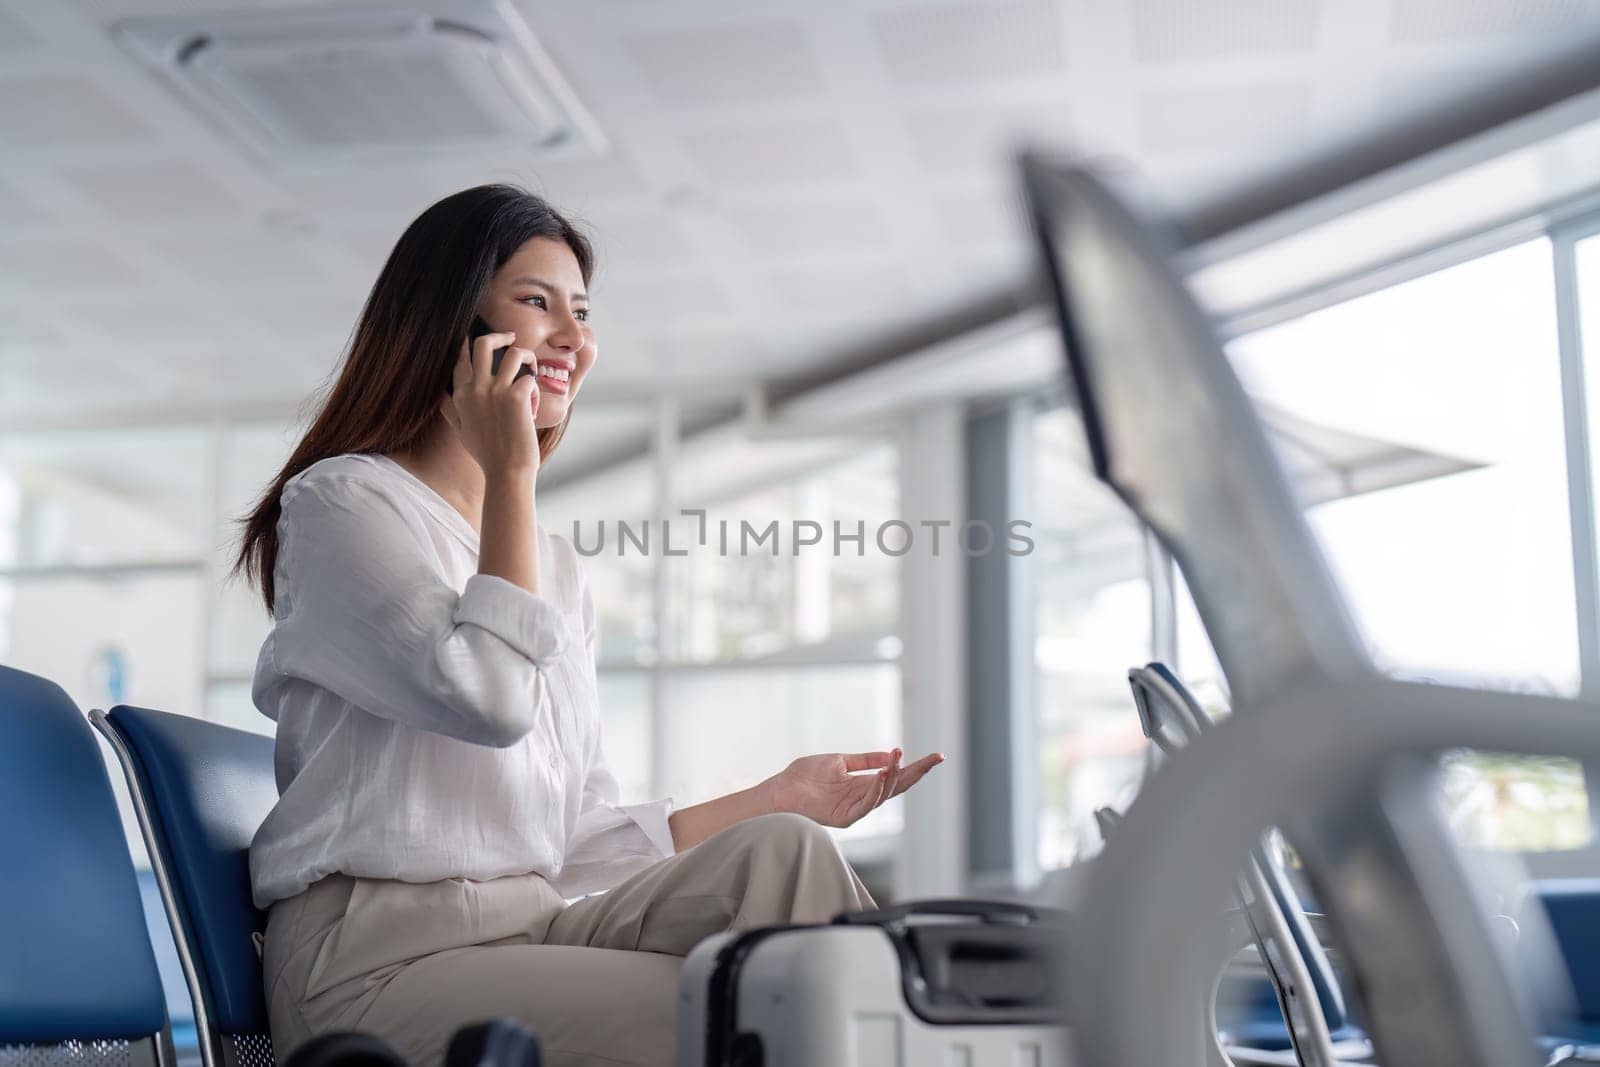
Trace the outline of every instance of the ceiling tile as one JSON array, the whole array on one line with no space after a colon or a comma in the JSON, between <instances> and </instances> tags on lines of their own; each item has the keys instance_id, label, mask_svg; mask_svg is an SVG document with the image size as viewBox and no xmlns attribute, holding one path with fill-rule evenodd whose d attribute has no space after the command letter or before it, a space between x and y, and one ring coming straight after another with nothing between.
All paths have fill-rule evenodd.
<instances>
[{"instance_id":1,"label":"ceiling tile","mask_svg":"<svg viewBox=\"0 0 1600 1067\"><path fill-rule=\"evenodd\" d=\"M864 308L870 314L880 314L879 305L903 305L914 292L904 269L897 261L870 265L845 265L826 268L775 270L767 276L775 305L782 311L801 316L811 316L813 309Z\"/></svg>"},{"instance_id":2,"label":"ceiling tile","mask_svg":"<svg viewBox=\"0 0 1600 1067\"><path fill-rule=\"evenodd\" d=\"M541 161L528 168L530 191L549 199L557 209L565 211L576 205L598 201L635 199L654 195L653 183L642 176L635 162L614 146L606 155L598 158Z\"/></svg>"},{"instance_id":3,"label":"ceiling tile","mask_svg":"<svg viewBox=\"0 0 1600 1067\"><path fill-rule=\"evenodd\" d=\"M659 263L683 263L698 258L698 250L684 227L663 212L609 211L595 214L585 227L595 244L599 272L604 272L609 262L627 264L632 268Z\"/></svg>"},{"instance_id":4,"label":"ceiling tile","mask_svg":"<svg viewBox=\"0 0 1600 1067\"><path fill-rule=\"evenodd\" d=\"M43 43L38 35L16 16L0 8L0 52L15 52L20 53L34 49Z\"/></svg>"},{"instance_id":5,"label":"ceiling tile","mask_svg":"<svg viewBox=\"0 0 1600 1067\"><path fill-rule=\"evenodd\" d=\"M213 309L212 299L183 301L176 294L159 292L125 296L109 301L102 295L91 295L72 304L72 318L143 351L157 354L164 345L208 346L222 358L227 342L227 323Z\"/></svg>"},{"instance_id":6,"label":"ceiling tile","mask_svg":"<svg viewBox=\"0 0 1600 1067\"><path fill-rule=\"evenodd\" d=\"M824 120L804 120L698 131L684 138L688 154L711 182L732 185L775 185L846 181L860 177L862 173L848 136L838 124Z\"/></svg>"},{"instance_id":7,"label":"ceiling tile","mask_svg":"<svg viewBox=\"0 0 1600 1067\"><path fill-rule=\"evenodd\" d=\"M803 97L820 93L825 85L805 29L795 21L773 21L622 34L621 41L656 98L674 103L738 102Z\"/></svg>"},{"instance_id":8,"label":"ceiling tile","mask_svg":"<svg viewBox=\"0 0 1600 1067\"><path fill-rule=\"evenodd\" d=\"M1552 32L1580 24L1594 6L1586 0L1392 0L1389 28L1390 39L1403 44L1433 43L1479 37L1497 37L1504 34Z\"/></svg>"},{"instance_id":9,"label":"ceiling tile","mask_svg":"<svg viewBox=\"0 0 1600 1067\"><path fill-rule=\"evenodd\" d=\"M475 183L461 184L441 176L428 167L385 165L324 172L288 173L276 176L275 183L315 213L336 216L341 220L382 220L393 227L397 239L407 224L437 200Z\"/></svg>"},{"instance_id":10,"label":"ceiling tile","mask_svg":"<svg viewBox=\"0 0 1600 1067\"><path fill-rule=\"evenodd\" d=\"M192 165L177 161L65 169L61 174L62 182L109 214L126 219L201 218L226 218L245 219L253 211L203 171Z\"/></svg>"},{"instance_id":11,"label":"ceiling tile","mask_svg":"<svg viewBox=\"0 0 1600 1067\"><path fill-rule=\"evenodd\" d=\"M1201 152L1245 148L1263 149L1294 142L1306 133L1311 97L1308 85L1300 82L1275 82L1216 86L1178 86L1145 92L1140 101L1140 129L1143 146L1155 152Z\"/></svg>"},{"instance_id":12,"label":"ceiling tile","mask_svg":"<svg viewBox=\"0 0 1600 1067\"><path fill-rule=\"evenodd\" d=\"M230 286L214 288L216 312L224 317L230 326L258 338L266 339L337 336L341 338L356 326L367 292L344 285L316 284L304 279L295 279L261 287Z\"/></svg>"},{"instance_id":13,"label":"ceiling tile","mask_svg":"<svg viewBox=\"0 0 1600 1067\"><path fill-rule=\"evenodd\" d=\"M31 198L11 183L0 181L0 231L10 230L27 231L58 224L59 220L55 219Z\"/></svg>"},{"instance_id":14,"label":"ceiling tile","mask_svg":"<svg viewBox=\"0 0 1600 1067\"><path fill-rule=\"evenodd\" d=\"M1304 54L1315 48L1322 5L1321 0L1134 0L1135 55L1139 62L1155 64L1230 59L1244 59Z\"/></svg>"},{"instance_id":15,"label":"ceiling tile","mask_svg":"<svg viewBox=\"0 0 1600 1067\"><path fill-rule=\"evenodd\" d=\"M22 305L0 307L0 352L18 360L26 356L42 355L64 342L66 329L63 323L49 323L42 314L25 310Z\"/></svg>"},{"instance_id":16,"label":"ceiling tile","mask_svg":"<svg viewBox=\"0 0 1600 1067\"><path fill-rule=\"evenodd\" d=\"M904 85L935 85L1008 80L1023 77L1060 73L1063 68L1061 14L1057 4L1040 2L942 4L891 9L873 14L873 28L891 80Z\"/></svg>"},{"instance_id":17,"label":"ceiling tile","mask_svg":"<svg viewBox=\"0 0 1600 1067\"><path fill-rule=\"evenodd\" d=\"M284 8L311 6L326 2L324 0L198 0L73 0L74 5L90 17L104 24L126 17L187 14L208 15L230 10L258 9L264 6ZM340 0L341 4L347 6L393 6L393 0Z\"/></svg>"},{"instance_id":18,"label":"ceiling tile","mask_svg":"<svg viewBox=\"0 0 1600 1067\"><path fill-rule=\"evenodd\" d=\"M0 142L20 147L44 147L64 143L124 143L150 140L151 132L101 87L86 78L50 76L0 78Z\"/></svg>"},{"instance_id":19,"label":"ceiling tile","mask_svg":"<svg viewBox=\"0 0 1600 1067\"><path fill-rule=\"evenodd\" d=\"M786 201L780 204L755 206L733 206L726 209L727 216L753 251L764 256L778 257L826 252L880 253L890 242L887 226L877 205L870 200L841 199L837 200Z\"/></svg>"},{"instance_id":20,"label":"ceiling tile","mask_svg":"<svg viewBox=\"0 0 1600 1067\"><path fill-rule=\"evenodd\" d=\"M728 384L751 382L759 379L767 349L758 336L742 331L710 330L706 331L677 331L652 335L645 339L643 351L652 370L664 380L683 381L715 381Z\"/></svg>"},{"instance_id":21,"label":"ceiling tile","mask_svg":"<svg viewBox=\"0 0 1600 1067\"><path fill-rule=\"evenodd\" d=\"M956 194L941 195L935 199L934 219L938 231L957 247L992 246L1020 246L1029 240L1029 232L1026 209L1019 191L1009 187L981 186Z\"/></svg>"},{"instance_id":22,"label":"ceiling tile","mask_svg":"<svg viewBox=\"0 0 1600 1067\"><path fill-rule=\"evenodd\" d=\"M998 104L984 107L960 106L911 114L905 122L914 156L923 169L940 173L984 171L994 173L1010 169L1012 152L1024 141L1046 140L1054 143L1071 135L1071 106L1064 98L1058 102L1023 105Z\"/></svg>"},{"instance_id":23,"label":"ceiling tile","mask_svg":"<svg viewBox=\"0 0 1600 1067\"><path fill-rule=\"evenodd\" d=\"M138 284L143 272L119 255L93 239L64 235L47 240L30 239L0 242L0 261L7 265L7 277L33 290L80 293L85 287L116 287Z\"/></svg>"},{"instance_id":24,"label":"ceiling tile","mask_svg":"<svg viewBox=\"0 0 1600 1067\"><path fill-rule=\"evenodd\" d=\"M304 285L323 276L310 254L297 243L278 239L268 233L235 227L225 229L214 227L204 231L198 229L157 239L156 243L174 267L201 283L218 289L249 288L269 290L282 285Z\"/></svg>"},{"instance_id":25,"label":"ceiling tile","mask_svg":"<svg viewBox=\"0 0 1600 1067\"><path fill-rule=\"evenodd\" d=\"M714 274L696 271L667 273L648 277L609 277L593 289L596 330L603 340L608 322L625 322L635 328L653 328L679 321L706 318L726 320L737 308L721 281Z\"/></svg>"}]
</instances>

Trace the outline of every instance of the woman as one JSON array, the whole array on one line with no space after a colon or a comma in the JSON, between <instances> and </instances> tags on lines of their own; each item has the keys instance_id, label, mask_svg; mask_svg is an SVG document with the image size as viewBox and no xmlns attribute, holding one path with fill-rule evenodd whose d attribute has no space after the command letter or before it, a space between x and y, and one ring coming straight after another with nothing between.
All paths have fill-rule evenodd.
<instances>
[{"instance_id":1,"label":"woman","mask_svg":"<svg viewBox=\"0 0 1600 1067\"><path fill-rule=\"evenodd\" d=\"M941 756L901 766L900 751L805 756L754 787L677 811L669 799L623 807L602 751L595 682L596 610L572 543L536 523L537 473L567 429L576 397L597 358L586 293L594 262L589 242L537 196L492 184L448 196L418 217L400 238L367 299L344 368L304 439L248 519L236 568L258 583L275 624L260 653L252 692L257 707L277 722L276 766L280 796L249 852L254 899L270 915L262 951L272 1036L279 1061L314 1033L357 1028L389 1039L415 1064L437 1063L452 1032L475 1019L514 1016L535 1030L552 1065L672 1063L678 973L682 955L712 932L778 923L818 922L875 904L822 826L844 827L915 783ZM497 331L467 343L475 314ZM510 345L497 374L491 372L492 349Z\"/></svg>"}]
</instances>

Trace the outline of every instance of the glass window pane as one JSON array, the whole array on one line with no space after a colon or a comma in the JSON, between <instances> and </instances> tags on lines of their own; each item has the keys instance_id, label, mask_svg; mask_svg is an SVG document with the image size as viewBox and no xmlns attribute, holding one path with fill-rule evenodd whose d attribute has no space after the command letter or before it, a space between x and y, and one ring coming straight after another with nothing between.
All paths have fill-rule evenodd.
<instances>
[{"instance_id":1,"label":"glass window pane","mask_svg":"<svg viewBox=\"0 0 1600 1067\"><path fill-rule=\"evenodd\" d=\"M654 559L618 534L618 522L626 522L636 535L642 534L653 507L648 465L632 463L596 476L539 490L538 521L546 530L566 536L577 548L596 605L598 656L599 663L625 666L654 663L656 658ZM564 443L555 455L565 458Z\"/></svg>"},{"instance_id":2,"label":"glass window pane","mask_svg":"<svg viewBox=\"0 0 1600 1067\"><path fill-rule=\"evenodd\" d=\"M672 596L674 655L679 662L704 663L754 659L803 648L818 658L862 658L899 630L899 558L879 550L876 537L881 525L898 515L898 472L894 447L883 445L729 499L693 504L706 509L704 546L698 517L682 517L673 524L672 545L686 548L686 554L665 559Z\"/></svg>"},{"instance_id":3,"label":"glass window pane","mask_svg":"<svg viewBox=\"0 0 1600 1067\"><path fill-rule=\"evenodd\" d=\"M0 569L195 560L204 554L209 536L208 497L204 489L209 472L207 431L188 427L24 433L0 436Z\"/></svg>"},{"instance_id":4,"label":"glass window pane","mask_svg":"<svg viewBox=\"0 0 1600 1067\"><path fill-rule=\"evenodd\" d=\"M1460 750L1448 754L1441 762L1441 795L1453 831L1462 843L1478 848L1517 851L1571 850L1584 847L1591 839L1588 798L1582 766L1572 759Z\"/></svg>"},{"instance_id":5,"label":"glass window pane","mask_svg":"<svg viewBox=\"0 0 1600 1067\"><path fill-rule=\"evenodd\" d=\"M1041 869L1057 868L1097 851L1102 843L1092 813L1101 806L1126 807L1142 778L1146 747L1126 680L1126 670L1150 660L1151 596L1141 527L1118 499L1089 473L1082 430L1075 413L1058 408L1035 419L1035 554L1038 579L1036 660L1040 798L1038 859Z\"/></svg>"},{"instance_id":6,"label":"glass window pane","mask_svg":"<svg viewBox=\"0 0 1600 1067\"><path fill-rule=\"evenodd\" d=\"M897 663L820 666L669 669L666 676L669 781L662 793L673 796L679 808L752 786L786 767L791 760L804 755L888 749L901 742L900 669ZM899 832L902 822L903 797L892 799L837 836L847 838Z\"/></svg>"},{"instance_id":7,"label":"glass window pane","mask_svg":"<svg viewBox=\"0 0 1600 1067\"><path fill-rule=\"evenodd\" d=\"M757 658L796 644L796 564L790 532L797 512L795 485L782 484L745 493L731 501L706 502L706 545L698 545L699 523L693 516L673 521L672 543L686 548L686 555L664 558L670 588L672 659L696 663Z\"/></svg>"},{"instance_id":8,"label":"glass window pane","mask_svg":"<svg viewBox=\"0 0 1600 1067\"><path fill-rule=\"evenodd\" d=\"M248 681L224 681L210 683L206 688L206 701L205 718L212 722L266 736L275 736L276 723L258 710L254 705L251 694L252 684Z\"/></svg>"},{"instance_id":9,"label":"glass window pane","mask_svg":"<svg viewBox=\"0 0 1600 1067\"><path fill-rule=\"evenodd\" d=\"M201 705L201 652L198 621L205 580L198 566L188 573L0 579L0 663L45 677L59 684L84 711L126 703L184 714L197 714Z\"/></svg>"},{"instance_id":10,"label":"glass window pane","mask_svg":"<svg viewBox=\"0 0 1600 1067\"><path fill-rule=\"evenodd\" d=\"M1172 665L1177 674L1202 706L1215 718L1223 717L1231 711L1226 679L1193 600L1192 594L1180 568L1174 566L1176 626L1176 664Z\"/></svg>"},{"instance_id":11,"label":"glass window pane","mask_svg":"<svg viewBox=\"0 0 1600 1067\"><path fill-rule=\"evenodd\" d=\"M621 802L626 804L652 800L650 750L652 721L651 708L651 674L644 670L600 671L597 681L602 725L602 742L607 763L618 782Z\"/></svg>"},{"instance_id":12,"label":"glass window pane","mask_svg":"<svg viewBox=\"0 0 1600 1067\"><path fill-rule=\"evenodd\" d=\"M827 635L834 637L856 634L878 638L899 632L899 567L897 558L877 549L876 534L882 524L899 517L899 468L896 448L885 445L823 472L813 478L815 520L823 524L829 551L818 556L826 565L828 589ZM838 522L841 535L863 534L861 544L841 540L835 553L832 522Z\"/></svg>"},{"instance_id":13,"label":"glass window pane","mask_svg":"<svg viewBox=\"0 0 1600 1067\"><path fill-rule=\"evenodd\" d=\"M1239 338L1229 349L1242 378L1268 423L1293 440L1298 465L1317 453L1334 480L1301 478L1301 485L1324 487L1308 496L1311 520L1380 665L1396 673L1459 683L1570 694L1577 690L1578 662L1559 368L1549 241L1541 238Z\"/></svg>"},{"instance_id":14,"label":"glass window pane","mask_svg":"<svg viewBox=\"0 0 1600 1067\"><path fill-rule=\"evenodd\" d=\"M1586 400L1587 427L1592 485L1595 501L1600 501L1600 234L1578 241L1575 246L1576 288Z\"/></svg>"}]
</instances>

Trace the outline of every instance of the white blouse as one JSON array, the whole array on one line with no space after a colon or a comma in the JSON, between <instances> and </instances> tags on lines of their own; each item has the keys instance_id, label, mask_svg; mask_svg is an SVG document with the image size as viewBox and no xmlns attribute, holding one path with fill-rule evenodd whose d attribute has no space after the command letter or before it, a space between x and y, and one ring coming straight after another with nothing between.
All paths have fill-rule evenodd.
<instances>
[{"instance_id":1,"label":"white blouse","mask_svg":"<svg viewBox=\"0 0 1600 1067\"><path fill-rule=\"evenodd\" d=\"M256 707L277 722L275 760L279 800L253 838L249 856L254 902L260 908L298 893L329 873L417 882L539 872L567 899L605 889L675 852L668 821L672 799L618 806L618 786L603 757L596 685L596 615L580 558L568 539L538 527L540 594L477 570L478 536L462 514L387 455L353 453L322 459L288 481L281 494L274 626L260 650L251 692Z\"/></svg>"}]
</instances>

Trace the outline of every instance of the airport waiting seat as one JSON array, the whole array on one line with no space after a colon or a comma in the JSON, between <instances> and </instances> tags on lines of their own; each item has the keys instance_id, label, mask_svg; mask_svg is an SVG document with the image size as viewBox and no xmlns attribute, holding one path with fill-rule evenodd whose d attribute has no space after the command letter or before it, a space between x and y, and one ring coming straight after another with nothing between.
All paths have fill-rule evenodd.
<instances>
[{"instance_id":1,"label":"airport waiting seat","mask_svg":"<svg viewBox=\"0 0 1600 1067\"><path fill-rule=\"evenodd\" d=\"M270 1067L274 1064L260 962L253 935L265 930L266 915L252 905L247 852L255 831L277 799L272 739L190 717L119 704L108 713L93 710L89 718L112 745L127 777L190 990L204 1067Z\"/></svg>"},{"instance_id":2,"label":"airport waiting seat","mask_svg":"<svg viewBox=\"0 0 1600 1067\"><path fill-rule=\"evenodd\" d=\"M56 683L12 668L0 667L0 852L5 858L5 875L0 880L0 1065L103 1064L124 1067L167 1067L173 1060L163 989L145 923L137 879L103 758L80 709Z\"/></svg>"},{"instance_id":3,"label":"airport waiting seat","mask_svg":"<svg viewBox=\"0 0 1600 1067\"><path fill-rule=\"evenodd\" d=\"M1600 1048L1600 878L1557 878L1539 880L1532 883L1523 907L1542 906L1566 968L1572 991L1571 1014L1545 1020L1547 1035L1542 1042L1547 1048L1567 1044Z\"/></svg>"},{"instance_id":4,"label":"airport waiting seat","mask_svg":"<svg viewBox=\"0 0 1600 1067\"><path fill-rule=\"evenodd\" d=\"M1252 859L1261 889L1270 900L1261 903L1273 911L1288 936L1286 943L1269 947L1282 958L1292 956L1304 970L1336 1054L1342 1062L1366 1060L1372 1052L1364 1033L1353 1023L1335 972L1306 914L1304 904L1288 876L1272 854L1259 843L1252 850ZM1143 734L1169 756L1191 743L1213 725L1214 720L1175 673L1163 663L1155 662L1129 671L1129 681ZM1219 1019L1237 1063L1245 1050L1284 1051L1294 1048L1285 1014L1287 1007L1283 974L1262 991L1231 998L1236 1006L1247 1007L1242 1017ZM1258 941L1264 962L1270 950L1266 940Z\"/></svg>"},{"instance_id":5,"label":"airport waiting seat","mask_svg":"<svg viewBox=\"0 0 1600 1067\"><path fill-rule=\"evenodd\" d=\"M167 1009L169 1031L176 1054L176 1067L199 1067L199 1051L192 1004L181 962L177 953L164 902L153 870L147 866L136 868L148 937L155 955Z\"/></svg>"}]
</instances>

